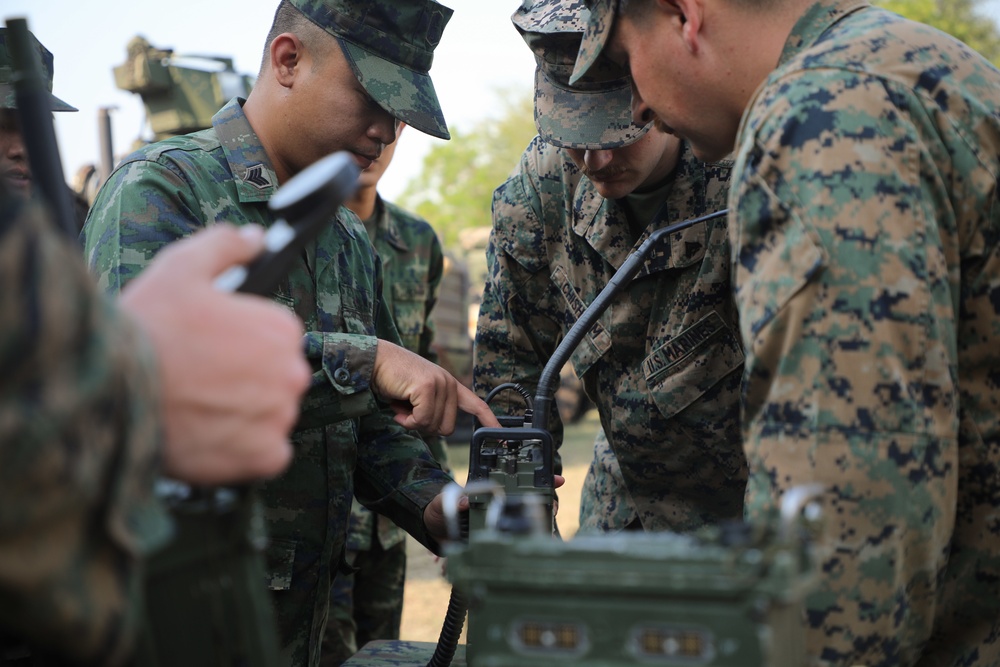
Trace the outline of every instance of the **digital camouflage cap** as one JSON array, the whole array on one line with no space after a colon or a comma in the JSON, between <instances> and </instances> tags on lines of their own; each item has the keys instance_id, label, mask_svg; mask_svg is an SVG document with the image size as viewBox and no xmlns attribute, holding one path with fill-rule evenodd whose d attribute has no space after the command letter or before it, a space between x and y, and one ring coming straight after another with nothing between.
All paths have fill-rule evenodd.
<instances>
[{"instance_id":1,"label":"digital camouflage cap","mask_svg":"<svg viewBox=\"0 0 1000 667\"><path fill-rule=\"evenodd\" d=\"M17 107L15 91L13 85L13 59L8 49L8 32L6 28L0 27L0 108L13 109ZM29 32L31 40L40 57L43 67L47 88L50 94L52 111L78 111L73 107L51 94L54 68L53 63L54 59L52 53L40 43L34 35Z\"/></svg>"},{"instance_id":2,"label":"digital camouflage cap","mask_svg":"<svg viewBox=\"0 0 1000 667\"><path fill-rule=\"evenodd\" d=\"M586 5L590 12L585 31L576 59L575 68L569 82L573 83L590 74L590 70L601 60L600 55L604 48L611 33L619 0L585 0Z\"/></svg>"},{"instance_id":3,"label":"digital camouflage cap","mask_svg":"<svg viewBox=\"0 0 1000 667\"><path fill-rule=\"evenodd\" d=\"M633 124L631 116L631 85L627 72L603 58L592 73L570 86L569 80L573 70L581 40L589 19L589 13L582 0L525 0L510 18L535 55L537 66L535 75L534 108L536 127L541 138L547 142L558 146L579 149L611 149L631 144L642 136L649 127Z\"/></svg>"},{"instance_id":4,"label":"digital camouflage cap","mask_svg":"<svg viewBox=\"0 0 1000 667\"><path fill-rule=\"evenodd\" d=\"M313 22L337 39L356 77L371 97L388 112L408 125L438 138L451 139L429 73L435 49L452 14L452 9L430 0L290 0L291 4Z\"/></svg>"}]
</instances>

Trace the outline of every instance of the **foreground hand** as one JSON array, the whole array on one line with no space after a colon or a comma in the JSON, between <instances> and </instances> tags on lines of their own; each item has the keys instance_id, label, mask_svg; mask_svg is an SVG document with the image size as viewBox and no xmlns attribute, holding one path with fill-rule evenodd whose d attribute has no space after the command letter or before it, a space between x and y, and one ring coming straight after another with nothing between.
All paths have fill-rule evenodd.
<instances>
[{"instance_id":1,"label":"foreground hand","mask_svg":"<svg viewBox=\"0 0 1000 667\"><path fill-rule=\"evenodd\" d=\"M308 386L311 371L301 349L302 325L291 313L266 299L255 296L222 292L213 287L213 280L229 266L248 263L262 250L262 229L255 227L236 228L220 224L164 248L147 269L123 290L119 304L143 330L154 346L158 362L165 435L164 465L166 474L190 483L219 484L273 476L284 470L293 454L287 437L298 415L300 398Z\"/></svg>"},{"instance_id":2,"label":"foreground hand","mask_svg":"<svg viewBox=\"0 0 1000 667\"><path fill-rule=\"evenodd\" d=\"M469 389L461 384L449 373L437 365L402 347L385 340L379 340L371 382L375 390L383 399L388 400L395 414L395 421L408 429L414 429L425 433L448 435L454 431L458 409L471 414L484 426L499 427L499 423L488 406Z\"/></svg>"}]
</instances>

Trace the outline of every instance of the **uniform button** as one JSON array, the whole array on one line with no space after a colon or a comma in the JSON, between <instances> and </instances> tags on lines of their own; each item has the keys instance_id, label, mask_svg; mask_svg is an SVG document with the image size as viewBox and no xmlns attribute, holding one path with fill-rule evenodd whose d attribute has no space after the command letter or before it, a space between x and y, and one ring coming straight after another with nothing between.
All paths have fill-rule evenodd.
<instances>
[{"instance_id":1,"label":"uniform button","mask_svg":"<svg viewBox=\"0 0 1000 667\"><path fill-rule=\"evenodd\" d=\"M350 380L350 374L345 368L341 367L334 370L334 379L337 383L342 384L347 384Z\"/></svg>"}]
</instances>

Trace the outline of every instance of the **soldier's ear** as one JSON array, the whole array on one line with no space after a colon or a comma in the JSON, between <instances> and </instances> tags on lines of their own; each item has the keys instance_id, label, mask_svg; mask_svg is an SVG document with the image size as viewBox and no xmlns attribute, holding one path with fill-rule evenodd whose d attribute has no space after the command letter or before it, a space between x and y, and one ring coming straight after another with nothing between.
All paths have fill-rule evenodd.
<instances>
[{"instance_id":1,"label":"soldier's ear","mask_svg":"<svg viewBox=\"0 0 1000 667\"><path fill-rule=\"evenodd\" d=\"M686 47L693 54L698 53L701 47L702 31L704 15L703 0L658 0L658 2L669 5L678 15L680 33Z\"/></svg>"},{"instance_id":2,"label":"soldier's ear","mask_svg":"<svg viewBox=\"0 0 1000 667\"><path fill-rule=\"evenodd\" d=\"M271 70L276 81L284 87L290 87L300 69L304 52L304 46L297 36L292 33L282 33L273 39L269 48Z\"/></svg>"},{"instance_id":3,"label":"soldier's ear","mask_svg":"<svg viewBox=\"0 0 1000 667\"><path fill-rule=\"evenodd\" d=\"M668 25L672 35L679 36L683 41L687 50L693 53L697 53L700 47L700 33L704 11L702 0L655 0L653 6L655 11L662 12L669 20Z\"/></svg>"}]
</instances>

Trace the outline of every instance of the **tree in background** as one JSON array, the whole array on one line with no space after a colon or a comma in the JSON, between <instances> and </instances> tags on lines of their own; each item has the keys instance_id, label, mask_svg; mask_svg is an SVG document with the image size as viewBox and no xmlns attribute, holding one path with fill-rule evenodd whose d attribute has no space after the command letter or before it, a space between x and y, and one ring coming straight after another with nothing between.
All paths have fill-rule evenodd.
<instances>
[{"instance_id":1,"label":"tree in background","mask_svg":"<svg viewBox=\"0 0 1000 667\"><path fill-rule=\"evenodd\" d=\"M497 113L485 118L469 130L451 128L452 140L431 149L423 160L421 173L409 182L397 201L402 207L415 212L431 222L446 248L455 248L462 229L491 226L492 191L503 182L518 162L523 151L536 133L533 116L533 101L530 91L498 91L499 105Z\"/></svg>"},{"instance_id":2,"label":"tree in background","mask_svg":"<svg viewBox=\"0 0 1000 667\"><path fill-rule=\"evenodd\" d=\"M980 53L994 64L1000 67L1000 32L997 25L991 20L977 11L979 7L984 4L984 0L875 0L874 3L907 18L931 25L961 40Z\"/></svg>"}]
</instances>

